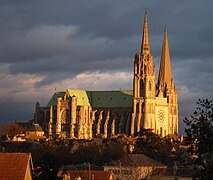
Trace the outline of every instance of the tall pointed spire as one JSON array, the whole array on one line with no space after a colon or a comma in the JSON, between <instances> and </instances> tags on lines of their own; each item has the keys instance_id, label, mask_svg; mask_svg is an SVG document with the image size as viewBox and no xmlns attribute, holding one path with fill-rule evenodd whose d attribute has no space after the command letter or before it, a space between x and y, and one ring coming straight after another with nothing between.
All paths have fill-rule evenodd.
<instances>
[{"instance_id":1,"label":"tall pointed spire","mask_svg":"<svg viewBox=\"0 0 213 180\"><path fill-rule=\"evenodd\" d=\"M144 20L143 34L141 48L141 53L144 54L144 53L149 54L150 52L150 48L148 34L148 24L147 15L147 11L145 11Z\"/></svg>"},{"instance_id":2,"label":"tall pointed spire","mask_svg":"<svg viewBox=\"0 0 213 180\"><path fill-rule=\"evenodd\" d=\"M161 60L159 73L158 80L158 85L159 89L164 90L165 90L165 87L171 87L172 75L172 73L170 61L170 56L168 40L167 29L165 26L164 36L164 40L162 49Z\"/></svg>"}]
</instances>

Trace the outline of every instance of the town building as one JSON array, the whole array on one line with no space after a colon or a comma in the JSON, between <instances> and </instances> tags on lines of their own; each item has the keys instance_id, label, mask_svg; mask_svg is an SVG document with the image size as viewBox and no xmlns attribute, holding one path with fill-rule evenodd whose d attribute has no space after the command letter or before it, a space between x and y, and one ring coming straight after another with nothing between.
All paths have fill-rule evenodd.
<instances>
[{"instance_id":1,"label":"town building","mask_svg":"<svg viewBox=\"0 0 213 180\"><path fill-rule=\"evenodd\" d=\"M35 112L35 117L34 121L41 126L49 137L66 137L80 139L91 139L100 135L105 138L118 134L134 135L144 129L150 129L155 133L161 136L165 136L169 134L178 134L178 111L177 92L172 75L168 39L167 29L165 28L160 66L157 83L155 78L156 72L155 66L153 63L153 57L151 53L148 32L148 25L147 14L145 12L143 32L141 47L141 52L136 53L134 61L133 90L96 91L92 91L68 89L62 92L55 92L46 107L41 107L37 101Z\"/></svg>"},{"instance_id":2,"label":"town building","mask_svg":"<svg viewBox=\"0 0 213 180\"><path fill-rule=\"evenodd\" d=\"M0 153L0 175L1 179L18 180L32 180L32 171L33 167L32 158L30 153Z\"/></svg>"},{"instance_id":3,"label":"town building","mask_svg":"<svg viewBox=\"0 0 213 180\"><path fill-rule=\"evenodd\" d=\"M114 175L112 172L108 171L103 171L87 170L68 170L64 171L60 170L57 175L59 177L63 180L82 180L86 179L95 180L115 180Z\"/></svg>"},{"instance_id":4,"label":"town building","mask_svg":"<svg viewBox=\"0 0 213 180\"><path fill-rule=\"evenodd\" d=\"M159 172L163 174L167 171L167 166L143 154L129 154L121 159L113 162L111 164L107 165L104 166L104 171L109 171L114 173L115 179L129 180L130 179L145 179L153 175L154 174L159 173Z\"/></svg>"}]
</instances>

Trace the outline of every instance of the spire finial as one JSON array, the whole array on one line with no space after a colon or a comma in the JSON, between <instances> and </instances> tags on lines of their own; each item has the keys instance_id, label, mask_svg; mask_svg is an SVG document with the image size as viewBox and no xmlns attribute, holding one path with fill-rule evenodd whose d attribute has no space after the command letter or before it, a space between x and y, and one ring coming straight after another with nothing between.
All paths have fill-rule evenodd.
<instances>
[{"instance_id":1,"label":"spire finial","mask_svg":"<svg viewBox=\"0 0 213 180\"><path fill-rule=\"evenodd\" d=\"M141 53L143 54L147 53L145 54L148 54L150 53L150 49L148 35L148 25L147 14L147 10L145 10L144 20L143 33L141 48Z\"/></svg>"},{"instance_id":2,"label":"spire finial","mask_svg":"<svg viewBox=\"0 0 213 180\"><path fill-rule=\"evenodd\" d=\"M164 32L167 32L167 23L164 28Z\"/></svg>"}]
</instances>

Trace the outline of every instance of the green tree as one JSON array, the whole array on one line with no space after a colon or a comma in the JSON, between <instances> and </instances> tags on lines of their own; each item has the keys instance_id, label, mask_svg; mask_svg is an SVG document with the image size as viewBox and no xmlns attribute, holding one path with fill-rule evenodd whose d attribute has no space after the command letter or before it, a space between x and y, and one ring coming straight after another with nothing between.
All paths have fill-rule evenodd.
<instances>
[{"instance_id":1,"label":"green tree","mask_svg":"<svg viewBox=\"0 0 213 180\"><path fill-rule=\"evenodd\" d=\"M85 145L80 145L77 151L72 154L71 155L71 159L72 157L73 164L81 164L87 162L91 163L96 164L100 163L100 153L101 149L99 145L93 144L91 144L87 146Z\"/></svg>"},{"instance_id":2,"label":"green tree","mask_svg":"<svg viewBox=\"0 0 213 180\"><path fill-rule=\"evenodd\" d=\"M136 148L134 153L141 153L146 155L163 163L169 164L170 162L169 158L170 152L173 146L172 147L171 141L167 140L169 139L162 138L158 135L154 133L153 133L151 129L144 129L144 130L140 132L140 137L137 138L136 143Z\"/></svg>"},{"instance_id":3,"label":"green tree","mask_svg":"<svg viewBox=\"0 0 213 180\"><path fill-rule=\"evenodd\" d=\"M115 142L111 141L107 143L106 143L102 149L101 150L101 155L100 153L101 159L101 163L106 164L104 163L109 163L111 161L121 159L124 155L125 153L123 145L121 144L117 141Z\"/></svg>"},{"instance_id":4,"label":"green tree","mask_svg":"<svg viewBox=\"0 0 213 180\"><path fill-rule=\"evenodd\" d=\"M194 177L192 178L207 179L211 179L213 176L213 171L212 173L213 165L213 101L207 99L203 100L199 99L197 103L197 107L193 114L190 118L185 117L184 121L188 127L188 128L185 129L186 134L188 138L191 143L191 147L190 147L188 152L193 156L191 157L195 157L194 162Z\"/></svg>"}]
</instances>

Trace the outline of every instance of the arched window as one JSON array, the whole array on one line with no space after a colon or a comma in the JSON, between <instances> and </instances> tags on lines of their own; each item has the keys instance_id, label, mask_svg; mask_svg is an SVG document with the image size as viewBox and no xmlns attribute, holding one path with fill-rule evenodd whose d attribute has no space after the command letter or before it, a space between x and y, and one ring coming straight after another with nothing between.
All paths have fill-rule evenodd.
<instances>
[{"instance_id":1,"label":"arched window","mask_svg":"<svg viewBox=\"0 0 213 180\"><path fill-rule=\"evenodd\" d=\"M148 88L150 92L152 89L152 84L150 80L149 82L149 88Z\"/></svg>"},{"instance_id":2,"label":"arched window","mask_svg":"<svg viewBox=\"0 0 213 180\"><path fill-rule=\"evenodd\" d=\"M70 118L71 120L70 114L71 116L70 110L67 109L63 111L61 115L61 130L64 131L68 131L69 130Z\"/></svg>"},{"instance_id":3,"label":"arched window","mask_svg":"<svg viewBox=\"0 0 213 180\"><path fill-rule=\"evenodd\" d=\"M141 79L140 81L140 87L139 92L140 90L140 95L142 98L143 95L143 90L144 92L143 88L144 89L143 85L143 81Z\"/></svg>"},{"instance_id":4,"label":"arched window","mask_svg":"<svg viewBox=\"0 0 213 180\"><path fill-rule=\"evenodd\" d=\"M139 112L139 103L137 103L136 108L136 112Z\"/></svg>"}]
</instances>

